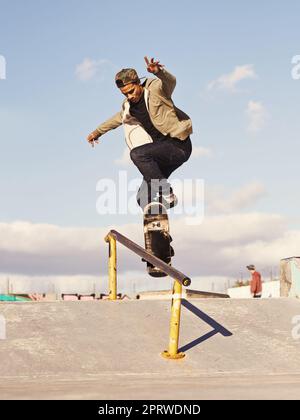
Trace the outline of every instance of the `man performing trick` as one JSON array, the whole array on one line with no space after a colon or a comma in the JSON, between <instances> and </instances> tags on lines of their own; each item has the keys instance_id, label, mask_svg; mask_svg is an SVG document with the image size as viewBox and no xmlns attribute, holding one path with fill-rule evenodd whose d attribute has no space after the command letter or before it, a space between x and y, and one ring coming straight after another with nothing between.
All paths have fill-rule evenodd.
<instances>
[{"instance_id":1,"label":"man performing trick","mask_svg":"<svg viewBox=\"0 0 300 420\"><path fill-rule=\"evenodd\" d=\"M130 157L143 176L143 181L137 195L137 202L144 209L147 204L151 202L161 203L167 208L173 208L177 203L177 199L168 180L169 176L179 167L190 158L192 147L190 137L192 133L192 123L190 118L182 111L175 106L171 98L176 84L176 78L165 70L159 61L149 60L145 57L148 72L153 74L158 78L148 78L142 83L136 71L130 68L121 70L115 77L115 83L126 98L123 102L121 111L105 122L100 125L86 139L94 148L94 144L99 142L99 137L111 130L123 125L127 144L130 149Z\"/></svg>"}]
</instances>

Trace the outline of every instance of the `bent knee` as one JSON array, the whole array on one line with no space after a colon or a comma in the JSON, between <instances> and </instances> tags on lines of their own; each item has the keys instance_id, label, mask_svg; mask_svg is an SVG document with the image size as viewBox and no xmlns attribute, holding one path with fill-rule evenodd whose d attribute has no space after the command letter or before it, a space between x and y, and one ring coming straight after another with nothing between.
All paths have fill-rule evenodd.
<instances>
[{"instance_id":1,"label":"bent knee","mask_svg":"<svg viewBox=\"0 0 300 420\"><path fill-rule=\"evenodd\" d=\"M135 162L141 160L147 159L149 157L145 151L146 150L142 149L142 146L134 148L130 152L130 157L133 162Z\"/></svg>"},{"instance_id":2,"label":"bent knee","mask_svg":"<svg viewBox=\"0 0 300 420\"><path fill-rule=\"evenodd\" d=\"M132 161L135 161L136 160L137 154L136 149L132 149L130 152L130 157Z\"/></svg>"}]
</instances>

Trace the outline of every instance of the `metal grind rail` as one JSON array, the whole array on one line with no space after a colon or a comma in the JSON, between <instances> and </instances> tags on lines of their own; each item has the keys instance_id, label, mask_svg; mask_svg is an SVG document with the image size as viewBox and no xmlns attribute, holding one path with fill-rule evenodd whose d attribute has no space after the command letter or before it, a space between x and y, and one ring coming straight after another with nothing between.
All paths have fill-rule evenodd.
<instances>
[{"instance_id":1,"label":"metal grind rail","mask_svg":"<svg viewBox=\"0 0 300 420\"><path fill-rule=\"evenodd\" d=\"M182 290L182 286L188 287L191 283L191 279L183 273L172 267L153 255L137 244L115 230L111 230L105 238L105 240L109 245L109 261L108 265L109 273L109 298L112 302L117 300L117 242L118 242L148 262L162 270L166 274L174 279L172 298L170 329L169 346L168 351L164 351L162 354L163 357L169 359L180 359L184 357L184 354L178 352L178 348L180 324Z\"/></svg>"}]
</instances>

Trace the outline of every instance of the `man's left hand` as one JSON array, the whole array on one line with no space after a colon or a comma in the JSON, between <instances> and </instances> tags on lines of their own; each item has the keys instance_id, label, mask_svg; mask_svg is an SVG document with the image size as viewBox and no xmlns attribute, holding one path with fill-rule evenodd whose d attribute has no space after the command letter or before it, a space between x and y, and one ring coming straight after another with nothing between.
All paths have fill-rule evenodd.
<instances>
[{"instance_id":1,"label":"man's left hand","mask_svg":"<svg viewBox=\"0 0 300 420\"><path fill-rule=\"evenodd\" d=\"M150 62L147 56L144 57L146 63L148 72L155 74L159 72L159 71L165 66L159 63L161 62L157 61L154 61L154 58L151 58Z\"/></svg>"}]
</instances>

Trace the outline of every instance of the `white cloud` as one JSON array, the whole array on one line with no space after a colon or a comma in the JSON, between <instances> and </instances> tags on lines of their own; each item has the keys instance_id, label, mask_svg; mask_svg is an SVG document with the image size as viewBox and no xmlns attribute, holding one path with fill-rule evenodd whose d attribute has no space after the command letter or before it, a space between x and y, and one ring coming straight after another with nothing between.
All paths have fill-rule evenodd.
<instances>
[{"instance_id":1,"label":"white cloud","mask_svg":"<svg viewBox=\"0 0 300 420\"><path fill-rule=\"evenodd\" d=\"M124 151L123 152L122 156L114 161L116 165L123 166L129 166L132 162L130 156L130 152L128 147L125 147Z\"/></svg>"},{"instance_id":2,"label":"white cloud","mask_svg":"<svg viewBox=\"0 0 300 420\"><path fill-rule=\"evenodd\" d=\"M19 273L31 275L77 275L81 274L90 275L96 275L99 271L106 272L107 260L107 245L103 239L112 227L98 228L87 228L63 227L46 224L36 224L24 221L20 221L12 223L0 223L0 271L4 272ZM138 225L123 225L122 230L125 235L130 235L134 241L144 239L139 237L140 230L135 227ZM121 262L124 251L123 249L118 251ZM134 257L127 255L127 259L131 264Z\"/></svg>"},{"instance_id":3,"label":"white cloud","mask_svg":"<svg viewBox=\"0 0 300 420\"><path fill-rule=\"evenodd\" d=\"M29 276L4 273L0 275L0 294L7 294L12 293L16 294L47 293L59 295L64 293L69 294L91 294L96 293L108 294L109 285L108 284L108 276L99 277L99 275L95 276L82 275L48 276ZM158 278L153 282L149 282L149 277L144 269L139 271L127 271L118 277L118 293L125 293L133 297L144 291L152 290L172 290L173 282L172 278ZM207 276L203 277L197 276L192 278L192 289L207 291L224 292L230 284L234 284L236 279L229 279L228 277L214 276Z\"/></svg>"},{"instance_id":4,"label":"white cloud","mask_svg":"<svg viewBox=\"0 0 300 420\"><path fill-rule=\"evenodd\" d=\"M287 228L285 218L276 214L236 212L228 215L206 216L202 224L192 226L186 225L184 218L176 219L171 217L171 232L175 253L173 266L191 276L233 276L251 262L258 266L279 265L279 259L299 254L300 244L300 230L291 231ZM99 276L107 276L107 244L103 241L110 228L73 228L24 222L0 223L0 265L2 273L18 274L27 278L39 278L44 281L46 277L70 278L74 276L81 281ZM141 278L150 280L145 273L145 264L141 263L140 258L133 254L124 247L118 245L118 271L121 277L125 277L127 271L137 271L144 274ZM113 227L123 234L143 246L142 216L138 223Z\"/></svg>"},{"instance_id":5,"label":"white cloud","mask_svg":"<svg viewBox=\"0 0 300 420\"><path fill-rule=\"evenodd\" d=\"M219 89L234 92L236 89L236 85L243 80L249 79L253 79L257 78L253 65L247 65L237 66L231 73L227 74L221 76L215 80L211 81L208 86L208 90Z\"/></svg>"},{"instance_id":6,"label":"white cloud","mask_svg":"<svg viewBox=\"0 0 300 420\"><path fill-rule=\"evenodd\" d=\"M110 61L106 59L96 60L88 58L85 58L81 63L76 66L75 74L78 79L82 81L88 81L93 79L97 76L102 80L104 79L107 72L112 70L114 66Z\"/></svg>"},{"instance_id":7,"label":"white cloud","mask_svg":"<svg viewBox=\"0 0 300 420\"><path fill-rule=\"evenodd\" d=\"M178 205L174 210L174 214L178 215L183 214L183 209L190 211L191 215L201 215L205 213L212 215L216 215L232 213L236 213L256 205L257 201L268 194L263 184L259 182L253 182L245 185L235 190L230 190L222 186L207 186L203 180L190 180L172 179L172 184L179 201Z\"/></svg>"},{"instance_id":8,"label":"white cloud","mask_svg":"<svg viewBox=\"0 0 300 420\"><path fill-rule=\"evenodd\" d=\"M212 155L212 151L210 149L199 146L193 146L193 150L192 155L193 158L206 157L211 157Z\"/></svg>"},{"instance_id":9,"label":"white cloud","mask_svg":"<svg viewBox=\"0 0 300 420\"><path fill-rule=\"evenodd\" d=\"M230 193L222 187L212 187L207 189L206 196L206 204L207 208L210 213L227 213L236 212L243 209L255 204L257 200L266 195L266 190L263 184L256 182L252 182Z\"/></svg>"},{"instance_id":10,"label":"white cloud","mask_svg":"<svg viewBox=\"0 0 300 420\"><path fill-rule=\"evenodd\" d=\"M249 121L248 124L248 130L252 132L257 132L261 130L262 130L266 123L269 115L264 105L260 102L253 101L251 100L248 104L246 112Z\"/></svg>"},{"instance_id":11,"label":"white cloud","mask_svg":"<svg viewBox=\"0 0 300 420\"><path fill-rule=\"evenodd\" d=\"M253 212L240 212L266 193L263 185L257 181L229 193L224 187L210 188L206 196L208 210L201 224L187 225L184 217L177 217L172 210L169 217L175 252L173 266L190 276L210 279L220 277L220 285L228 278L235 278L250 262L262 267L279 265L279 259L299 254L300 244L300 230L288 230L286 218L276 214ZM47 224L37 224L24 221L18 221L11 223L0 223L0 279L3 272L0 286L4 288L7 274L10 278L23 279L30 285L37 285L39 281L49 283L49 279L55 279L66 287L70 283L83 287L87 284L93 285L99 275L102 289L107 286L107 262L108 246L103 240L110 229L114 228L135 242L143 246L144 241L141 215L136 223L94 228L63 227ZM151 279L147 276L145 265L139 258L122 246L118 245L118 273L123 280L122 286L124 291L129 280L131 290L147 290ZM160 284L159 288L169 287L170 279ZM197 287L201 288L201 281Z\"/></svg>"},{"instance_id":12,"label":"white cloud","mask_svg":"<svg viewBox=\"0 0 300 420\"><path fill-rule=\"evenodd\" d=\"M244 214L236 213L231 215L210 217L205 217L203 224L196 226L186 226L181 220L171 224L171 233L174 239L175 256L173 264L182 271L191 275L226 276L232 277L237 276L240 271L245 271L246 265L250 263L255 264L259 267L274 266L279 267L280 259L299 254L300 244L300 231L289 231L286 226L286 220L282 217L275 214L252 213Z\"/></svg>"},{"instance_id":13,"label":"white cloud","mask_svg":"<svg viewBox=\"0 0 300 420\"><path fill-rule=\"evenodd\" d=\"M270 241L279 237L285 232L285 219L278 214L248 213L243 214L237 212L229 215L206 216L202 224L198 226L185 226L182 220L176 220L173 224L173 232L177 232L174 236L180 238L180 243L185 247L194 244L197 248L196 243L201 244L214 244L222 247L222 244L228 246L238 246L249 243L256 242L257 240Z\"/></svg>"},{"instance_id":14,"label":"white cloud","mask_svg":"<svg viewBox=\"0 0 300 420\"><path fill-rule=\"evenodd\" d=\"M84 229L78 228L62 228L58 226L45 224L36 224L22 221L18 221L10 224L0 223L0 250L10 252L18 252L26 254L32 254L47 255L55 249L55 253L63 255L73 249L84 252L89 252L95 247L98 241L95 237L95 229L89 228Z\"/></svg>"}]
</instances>

